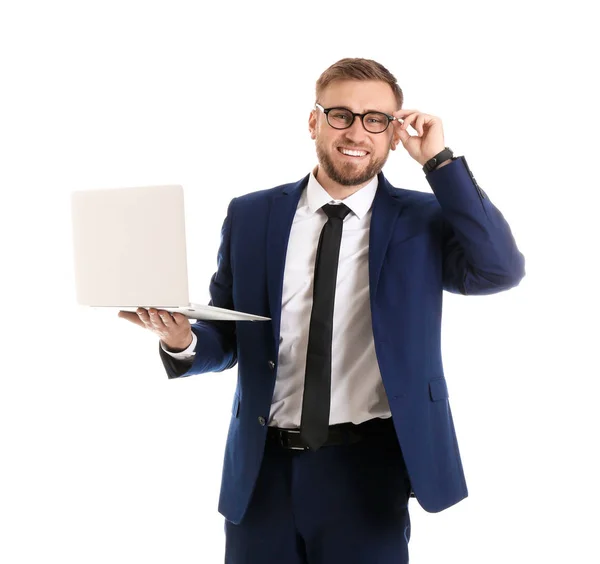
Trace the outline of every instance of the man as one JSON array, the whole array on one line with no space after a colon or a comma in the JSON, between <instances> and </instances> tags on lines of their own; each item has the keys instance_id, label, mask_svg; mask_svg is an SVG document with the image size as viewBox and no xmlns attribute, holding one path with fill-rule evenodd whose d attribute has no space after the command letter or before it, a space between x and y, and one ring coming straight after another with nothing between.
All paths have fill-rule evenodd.
<instances>
[{"instance_id":1,"label":"man","mask_svg":"<svg viewBox=\"0 0 600 564\"><path fill-rule=\"evenodd\" d=\"M229 369L238 364L238 376L224 461L219 510L225 517L226 563L308 563L381 564L407 562L410 525L407 500L413 495L427 512L440 512L468 495L450 409L441 356L442 291L474 295L497 293L518 285L524 274L524 258L517 248L507 223L474 179L463 157L454 157L445 145L441 119L415 110L402 109L403 96L395 78L378 62L362 59L342 59L325 71L317 81L315 106L309 117L309 131L316 144L318 167L300 181L232 199L222 229L217 270L210 281L211 305L270 316L271 322L189 322L182 315L153 310L121 315L161 336L160 354L169 378ZM390 151L401 145L424 169L433 194L392 187L381 172Z\"/></svg>"}]
</instances>

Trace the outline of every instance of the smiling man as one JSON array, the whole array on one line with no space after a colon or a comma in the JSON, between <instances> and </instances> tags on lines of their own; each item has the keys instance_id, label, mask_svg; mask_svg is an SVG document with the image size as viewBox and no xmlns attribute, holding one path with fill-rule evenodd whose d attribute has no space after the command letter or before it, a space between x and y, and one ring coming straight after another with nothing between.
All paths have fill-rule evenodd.
<instances>
[{"instance_id":1,"label":"smiling man","mask_svg":"<svg viewBox=\"0 0 600 564\"><path fill-rule=\"evenodd\" d=\"M367 564L407 563L410 534L409 499L413 496L427 512L440 512L468 496L449 400L441 355L442 291L483 296L516 287L525 274L524 259L503 216L477 184L464 157L455 157L445 144L441 119L419 111L402 109L403 94L393 75L377 61L345 58L328 68L317 81L315 104L308 121L311 138L315 141L318 163L313 172L296 182L232 199L222 228L217 270L210 281L211 305L271 317L270 322L187 321L182 315L153 310L121 315L154 332L161 340L159 351L169 379L225 370L237 365L238 373L225 455L219 510L225 518L226 563ZM393 187L381 172L391 150L403 148L423 169L433 194Z\"/></svg>"},{"instance_id":2,"label":"smiling man","mask_svg":"<svg viewBox=\"0 0 600 564\"><path fill-rule=\"evenodd\" d=\"M321 185L332 197L341 199L354 193L374 178L382 169L388 157L390 148L394 151L399 141L398 134L394 135L394 128L389 127L390 119L401 103L388 83L378 80L334 80L331 75L326 75L317 83L317 98L316 109L310 113L309 126L311 137L315 142L319 166L316 171ZM348 127L356 119L358 125ZM377 110L373 108L373 104L378 104ZM348 107L351 101L353 107Z\"/></svg>"}]
</instances>

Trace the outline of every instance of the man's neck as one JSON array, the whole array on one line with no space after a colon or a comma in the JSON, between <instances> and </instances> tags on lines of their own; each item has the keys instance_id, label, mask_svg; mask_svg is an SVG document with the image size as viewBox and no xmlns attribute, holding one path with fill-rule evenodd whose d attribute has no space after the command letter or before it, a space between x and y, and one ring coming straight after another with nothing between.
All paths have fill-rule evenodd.
<instances>
[{"instance_id":1,"label":"man's neck","mask_svg":"<svg viewBox=\"0 0 600 564\"><path fill-rule=\"evenodd\" d=\"M319 183L334 200L343 200L356 192L371 182L371 179L359 185L353 186L344 186L334 181L317 165L313 171L313 174Z\"/></svg>"}]
</instances>

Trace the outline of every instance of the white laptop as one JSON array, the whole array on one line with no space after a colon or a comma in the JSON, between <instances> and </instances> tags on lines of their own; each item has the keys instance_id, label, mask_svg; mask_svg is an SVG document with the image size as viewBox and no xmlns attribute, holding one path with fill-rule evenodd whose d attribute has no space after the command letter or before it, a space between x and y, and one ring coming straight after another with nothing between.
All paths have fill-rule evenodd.
<instances>
[{"instance_id":1,"label":"white laptop","mask_svg":"<svg viewBox=\"0 0 600 564\"><path fill-rule=\"evenodd\" d=\"M271 318L205 305L189 303L184 202L183 187L174 185L75 191L71 193L75 278L78 304L100 308L115 308L125 311L135 311L138 307L162 309L171 312L178 312L190 318L203 320L264 321Z\"/></svg>"}]
</instances>

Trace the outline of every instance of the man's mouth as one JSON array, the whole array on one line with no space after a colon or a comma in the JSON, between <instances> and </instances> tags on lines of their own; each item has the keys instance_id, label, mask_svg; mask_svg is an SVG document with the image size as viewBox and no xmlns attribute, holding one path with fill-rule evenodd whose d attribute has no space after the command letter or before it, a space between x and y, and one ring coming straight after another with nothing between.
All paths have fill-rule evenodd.
<instances>
[{"instance_id":1,"label":"man's mouth","mask_svg":"<svg viewBox=\"0 0 600 564\"><path fill-rule=\"evenodd\" d=\"M338 147L338 151L344 155L349 157L358 158L364 157L369 154L368 151L363 150L349 149L342 147Z\"/></svg>"}]
</instances>

